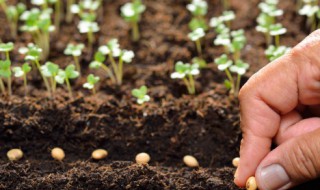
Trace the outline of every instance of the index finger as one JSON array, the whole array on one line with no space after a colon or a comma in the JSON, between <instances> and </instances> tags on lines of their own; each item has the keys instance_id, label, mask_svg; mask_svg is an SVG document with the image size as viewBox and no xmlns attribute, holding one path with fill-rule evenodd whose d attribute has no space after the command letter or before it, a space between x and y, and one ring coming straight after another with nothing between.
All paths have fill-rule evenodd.
<instances>
[{"instance_id":1,"label":"index finger","mask_svg":"<svg viewBox=\"0 0 320 190\"><path fill-rule=\"evenodd\" d=\"M245 186L246 181L249 177L254 175L256 169L262 160L270 151L272 140L277 134L280 124L281 115L285 114L291 111L297 106L299 102L306 105L311 105L319 103L320 97L320 62L317 50L320 44L319 41L320 31L318 30L309 36L289 53L266 66L253 76L241 90L239 96L240 102L241 126L243 133L243 140L240 149L240 161L238 170L235 179L235 183L239 186Z\"/></svg>"}]
</instances>

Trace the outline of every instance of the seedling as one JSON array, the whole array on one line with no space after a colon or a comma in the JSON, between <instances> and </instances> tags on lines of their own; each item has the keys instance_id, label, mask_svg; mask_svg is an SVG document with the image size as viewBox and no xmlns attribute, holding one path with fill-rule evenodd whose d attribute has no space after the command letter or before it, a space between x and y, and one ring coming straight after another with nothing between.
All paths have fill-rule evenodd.
<instances>
[{"instance_id":1,"label":"seedling","mask_svg":"<svg viewBox=\"0 0 320 190\"><path fill-rule=\"evenodd\" d=\"M205 36L205 30L204 32L203 28L197 28L197 29L188 34L188 36L191 40L195 42L197 51L199 56L202 57L201 39L202 38Z\"/></svg>"},{"instance_id":2,"label":"seedling","mask_svg":"<svg viewBox=\"0 0 320 190\"><path fill-rule=\"evenodd\" d=\"M53 63L54 62L46 62L44 66L43 64L41 67L41 71L45 77L49 78L51 91L54 96L56 89L56 82L55 77L58 75L59 71L59 67L58 65Z\"/></svg>"},{"instance_id":3,"label":"seedling","mask_svg":"<svg viewBox=\"0 0 320 190\"><path fill-rule=\"evenodd\" d=\"M69 43L64 51L64 54L67 55L71 55L73 56L77 71L81 74L81 67L79 61L79 56L81 56L82 52L82 51L84 48L84 44L80 43L82 44L76 44L78 45L71 44Z\"/></svg>"},{"instance_id":4,"label":"seedling","mask_svg":"<svg viewBox=\"0 0 320 190\"><path fill-rule=\"evenodd\" d=\"M100 80L100 77L96 76L93 75L93 74L89 74L91 75L88 75L87 80L87 82L83 84L83 87L88 89L92 90L92 93L95 94L96 92L95 87L96 83Z\"/></svg>"},{"instance_id":5,"label":"seedling","mask_svg":"<svg viewBox=\"0 0 320 190\"><path fill-rule=\"evenodd\" d=\"M150 101L150 97L151 96L147 95L147 90L149 89L145 86L141 86L140 88L134 89L132 90L131 94L135 97L137 98L137 102L138 104L142 104L146 102Z\"/></svg>"},{"instance_id":6,"label":"seedling","mask_svg":"<svg viewBox=\"0 0 320 190\"><path fill-rule=\"evenodd\" d=\"M137 164L147 164L151 159L150 155L144 152L137 154L135 158Z\"/></svg>"},{"instance_id":7,"label":"seedling","mask_svg":"<svg viewBox=\"0 0 320 190\"><path fill-rule=\"evenodd\" d=\"M303 6L299 11L299 14L303 16L307 16L308 20L307 21L307 26L308 24L309 28L310 26L312 31L316 29L317 25L316 21L317 13L319 13L319 10L318 1L314 0L303 0L304 5Z\"/></svg>"},{"instance_id":8,"label":"seedling","mask_svg":"<svg viewBox=\"0 0 320 190\"><path fill-rule=\"evenodd\" d=\"M291 48L284 46L279 46L277 47L273 45L270 45L266 51L265 52L266 55L269 61L272 61L280 57L291 50Z\"/></svg>"},{"instance_id":9,"label":"seedling","mask_svg":"<svg viewBox=\"0 0 320 190\"><path fill-rule=\"evenodd\" d=\"M65 70L60 69L57 76L55 76L55 80L60 84L62 84L66 83L68 91L69 91L69 96L71 99L73 98L72 91L70 83L70 79L74 79L78 77L79 76L79 72L75 70L75 66L73 65L68 65Z\"/></svg>"},{"instance_id":10,"label":"seedling","mask_svg":"<svg viewBox=\"0 0 320 190\"><path fill-rule=\"evenodd\" d=\"M121 15L125 20L126 21L130 23L132 27L132 40L135 42L139 40L140 39L140 35L138 23L140 22L141 18L141 14L145 11L146 7L147 6L143 5L141 0L132 0L132 2L127 3L122 6L121 9Z\"/></svg>"},{"instance_id":11,"label":"seedling","mask_svg":"<svg viewBox=\"0 0 320 190\"><path fill-rule=\"evenodd\" d=\"M59 32L60 28L61 12L62 7L61 0L31 0L31 3L38 6L41 6L43 11L44 10L49 9L49 4L54 4L55 8L55 20L54 18L55 25L54 23L56 31Z\"/></svg>"},{"instance_id":12,"label":"seedling","mask_svg":"<svg viewBox=\"0 0 320 190\"><path fill-rule=\"evenodd\" d=\"M283 11L279 9L277 9L278 0L265 0L265 2L261 2L259 5L261 12L257 19L258 25L256 28L256 30L265 34L267 45L270 45L272 42L272 36L275 36L275 43L279 45L279 36L285 33L286 29L282 27L282 25L278 23L276 23L276 17L283 15Z\"/></svg>"},{"instance_id":13,"label":"seedling","mask_svg":"<svg viewBox=\"0 0 320 190\"><path fill-rule=\"evenodd\" d=\"M25 90L25 96L27 93L27 75L31 70L31 68L28 63L24 63L21 67L13 67L14 76L18 78L22 77L24 82L23 82Z\"/></svg>"},{"instance_id":14,"label":"seedling","mask_svg":"<svg viewBox=\"0 0 320 190\"><path fill-rule=\"evenodd\" d=\"M6 15L10 28L12 37L15 38L16 38L17 32L17 28L19 17L26 9L26 8L25 4L21 3L19 3L15 6L12 5L8 6L7 7L6 0L0 0L0 5L4 11Z\"/></svg>"},{"instance_id":15,"label":"seedling","mask_svg":"<svg viewBox=\"0 0 320 190\"><path fill-rule=\"evenodd\" d=\"M231 32L232 40L229 49L232 54L233 52L233 56L235 62L236 61L240 59L241 51L244 47L246 43L246 38L244 34L244 30L240 29L240 30L233 31Z\"/></svg>"},{"instance_id":16,"label":"seedling","mask_svg":"<svg viewBox=\"0 0 320 190\"><path fill-rule=\"evenodd\" d=\"M71 7L71 12L80 16L81 20L78 25L78 30L79 28L80 33L87 33L88 43L88 48L90 53L92 52L92 48L94 41L94 33L99 31L100 29L98 23L94 20L96 20L97 16L96 12L101 4L100 0L93 1L95 0L83 0L78 3L80 4L73 4Z\"/></svg>"},{"instance_id":17,"label":"seedling","mask_svg":"<svg viewBox=\"0 0 320 190\"><path fill-rule=\"evenodd\" d=\"M42 50L42 49L32 43L29 43L27 47L23 47L19 48L19 53L25 55L25 60L28 61L32 61L33 65L37 68L40 73L43 80L45 84L46 88L50 95L50 87L47 79L44 75L41 69L41 66L39 60L43 51Z\"/></svg>"},{"instance_id":18,"label":"seedling","mask_svg":"<svg viewBox=\"0 0 320 190\"><path fill-rule=\"evenodd\" d=\"M66 9L67 9L66 17L66 21L67 23L71 23L73 19L73 13L71 11L71 7L74 3L74 0L67 0L67 5Z\"/></svg>"},{"instance_id":19,"label":"seedling","mask_svg":"<svg viewBox=\"0 0 320 190\"><path fill-rule=\"evenodd\" d=\"M34 8L32 9L24 12L20 17L21 20L24 21L24 24L20 29L31 34L35 43L36 43L38 47L40 47L43 51L40 59L43 60L47 59L50 49L50 32L54 31L55 27L51 24L51 17L52 9L39 10L38 8Z\"/></svg>"},{"instance_id":20,"label":"seedling","mask_svg":"<svg viewBox=\"0 0 320 190\"><path fill-rule=\"evenodd\" d=\"M7 80L8 91L8 95L11 96L12 92L11 85L12 80L11 77L12 73L11 72L11 62L9 52L13 50L14 48L14 44L11 42L7 43L1 43L0 46L0 52L4 52L6 57L6 60L1 60L0 63L0 87L3 94L5 94L5 88L3 83L2 78L6 78Z\"/></svg>"},{"instance_id":21,"label":"seedling","mask_svg":"<svg viewBox=\"0 0 320 190\"><path fill-rule=\"evenodd\" d=\"M187 9L192 13L193 17L189 24L189 28L193 31L197 29L198 28L202 28L205 32L208 28L205 18L206 13L207 15L208 9L208 5L206 1L202 0L192 0L192 2L191 3L187 5Z\"/></svg>"},{"instance_id":22,"label":"seedling","mask_svg":"<svg viewBox=\"0 0 320 190\"><path fill-rule=\"evenodd\" d=\"M207 63L204 59L197 57L196 57L192 59L192 64L196 64L199 65L199 68L206 68L207 67Z\"/></svg>"},{"instance_id":23,"label":"seedling","mask_svg":"<svg viewBox=\"0 0 320 190\"><path fill-rule=\"evenodd\" d=\"M114 81L119 85L123 84L122 83L123 73L123 63L131 63L133 58L134 58L134 53L133 51L125 50L121 50L117 39L111 39L107 44L107 45L100 46L99 49L98 53L95 54L95 61L90 64L90 68L94 68L96 69L100 68L100 67L104 69L111 78ZM105 57L103 57L107 55L108 57L114 74L110 74L112 73L108 66L106 66L102 63L105 61ZM116 62L114 58L118 58L118 62Z\"/></svg>"},{"instance_id":24,"label":"seedling","mask_svg":"<svg viewBox=\"0 0 320 190\"><path fill-rule=\"evenodd\" d=\"M195 94L195 84L193 76L197 75L200 73L198 64L194 64L190 65L189 63L183 63L182 61L178 61L175 65L175 72L171 74L171 78L174 79L182 79L184 82L188 90L189 94Z\"/></svg>"},{"instance_id":25,"label":"seedling","mask_svg":"<svg viewBox=\"0 0 320 190\"><path fill-rule=\"evenodd\" d=\"M241 60L236 60L234 65L230 66L230 71L237 74L237 78L235 88L235 94L236 98L239 92L241 80L242 75L244 75L249 67L249 64L246 63Z\"/></svg>"}]
</instances>

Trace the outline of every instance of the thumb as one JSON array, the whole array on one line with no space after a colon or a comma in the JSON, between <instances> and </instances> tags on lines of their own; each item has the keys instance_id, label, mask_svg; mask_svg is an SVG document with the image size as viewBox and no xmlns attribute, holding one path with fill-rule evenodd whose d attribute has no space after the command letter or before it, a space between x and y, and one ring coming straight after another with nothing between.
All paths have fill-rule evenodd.
<instances>
[{"instance_id":1,"label":"thumb","mask_svg":"<svg viewBox=\"0 0 320 190\"><path fill-rule=\"evenodd\" d=\"M289 140L280 145L268 154L260 164L256 171L256 177L259 188L263 190L278 190L288 189L304 182L317 178L320 174L320 129L316 130ZM316 125L320 126L320 122Z\"/></svg>"}]
</instances>

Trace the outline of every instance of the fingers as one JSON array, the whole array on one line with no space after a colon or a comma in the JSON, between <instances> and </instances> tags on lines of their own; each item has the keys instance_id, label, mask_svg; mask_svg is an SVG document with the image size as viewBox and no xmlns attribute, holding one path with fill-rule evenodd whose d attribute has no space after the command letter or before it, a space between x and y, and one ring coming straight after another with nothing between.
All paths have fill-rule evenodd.
<instances>
[{"instance_id":1,"label":"fingers","mask_svg":"<svg viewBox=\"0 0 320 190\"><path fill-rule=\"evenodd\" d=\"M272 63L253 76L241 90L239 95L241 114L241 126L243 133L243 142L240 148L240 156L241 158L236 176L235 177L235 183L239 186L244 186L248 178L254 175L256 169L260 162L270 151L272 139L276 136L280 125L280 115L288 113L296 107L298 103L297 76L297 71L295 67L289 66L293 61L289 55ZM280 81L286 81L285 83Z\"/></svg>"},{"instance_id":2,"label":"fingers","mask_svg":"<svg viewBox=\"0 0 320 190\"><path fill-rule=\"evenodd\" d=\"M289 140L302 135L316 130L320 128L320 125L318 125L320 122L320 118L310 118L302 120L301 119L300 115L296 113L297 115L290 113L290 115L287 115L282 119L281 126L278 133L275 138L275 143L279 145Z\"/></svg>"},{"instance_id":3,"label":"fingers","mask_svg":"<svg viewBox=\"0 0 320 190\"><path fill-rule=\"evenodd\" d=\"M235 181L238 186L244 186L247 179L254 174L259 164L270 151L271 144L271 140L275 137L278 132L282 115L286 115L297 107L298 103L306 105L314 105L320 103L320 58L318 55L318 47L320 47L320 30L313 33L296 47L288 54L269 64L253 76L241 90L239 95L241 114L241 126L243 133L243 142L240 148L240 156L241 158Z\"/></svg>"},{"instance_id":4,"label":"fingers","mask_svg":"<svg viewBox=\"0 0 320 190\"><path fill-rule=\"evenodd\" d=\"M259 166L255 174L259 188L263 190L277 190L288 189L292 187L315 178L320 175L320 158L319 160L320 152L319 153L320 146L320 129L313 131L287 141L279 146L267 155L263 160ZM318 129L320 127L320 120L314 122L313 125L317 125ZM305 125L309 125L306 122Z\"/></svg>"}]
</instances>

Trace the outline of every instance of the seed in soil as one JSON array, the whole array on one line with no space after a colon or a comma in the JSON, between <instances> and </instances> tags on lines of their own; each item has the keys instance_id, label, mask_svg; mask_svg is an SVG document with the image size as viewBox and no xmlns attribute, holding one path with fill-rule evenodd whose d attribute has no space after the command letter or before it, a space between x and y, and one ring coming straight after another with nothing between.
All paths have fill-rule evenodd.
<instances>
[{"instance_id":1,"label":"seed in soil","mask_svg":"<svg viewBox=\"0 0 320 190\"><path fill-rule=\"evenodd\" d=\"M106 150L102 149L96 149L96 150L92 152L92 158L96 160L100 160L106 158L108 154L108 152Z\"/></svg>"},{"instance_id":2,"label":"seed in soil","mask_svg":"<svg viewBox=\"0 0 320 190\"><path fill-rule=\"evenodd\" d=\"M186 155L185 157L184 155L183 162L189 167L199 167L199 164L196 158L192 156L188 155Z\"/></svg>"},{"instance_id":3,"label":"seed in soil","mask_svg":"<svg viewBox=\"0 0 320 190\"><path fill-rule=\"evenodd\" d=\"M246 189L249 190L257 190L258 189L255 177L253 177L253 176L249 178L246 183Z\"/></svg>"},{"instance_id":4,"label":"seed in soil","mask_svg":"<svg viewBox=\"0 0 320 190\"><path fill-rule=\"evenodd\" d=\"M237 157L232 160L232 164L234 167L238 167L240 159L241 158Z\"/></svg>"},{"instance_id":5,"label":"seed in soil","mask_svg":"<svg viewBox=\"0 0 320 190\"><path fill-rule=\"evenodd\" d=\"M12 149L7 152L7 156L10 161L16 161L22 158L23 157L23 153L21 149Z\"/></svg>"},{"instance_id":6,"label":"seed in soil","mask_svg":"<svg viewBox=\"0 0 320 190\"><path fill-rule=\"evenodd\" d=\"M147 164L150 160L151 159L149 155L149 154L143 152L138 154L137 154L135 158L136 162L139 164Z\"/></svg>"},{"instance_id":7,"label":"seed in soil","mask_svg":"<svg viewBox=\"0 0 320 190\"><path fill-rule=\"evenodd\" d=\"M61 161L65 158L65 154L63 150L64 149L59 148L55 147L57 148L53 148L51 152L51 156L55 159L59 161Z\"/></svg>"}]
</instances>

